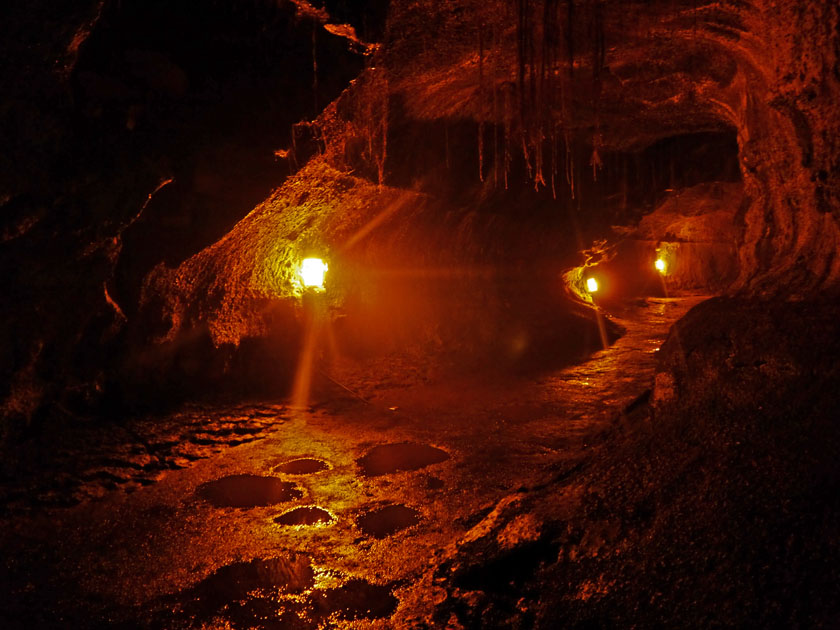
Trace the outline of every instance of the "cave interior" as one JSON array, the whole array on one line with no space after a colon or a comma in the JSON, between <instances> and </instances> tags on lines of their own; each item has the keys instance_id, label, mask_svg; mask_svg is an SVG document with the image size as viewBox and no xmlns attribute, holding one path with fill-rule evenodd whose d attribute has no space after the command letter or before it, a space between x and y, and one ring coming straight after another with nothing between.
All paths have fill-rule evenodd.
<instances>
[{"instance_id":1,"label":"cave interior","mask_svg":"<svg viewBox=\"0 0 840 630\"><path fill-rule=\"evenodd\" d=\"M243 0L28 0L3 8L0 182L0 505L4 628L691 628L831 628L840 625L840 117L840 5L830 0Z\"/></svg>"}]
</instances>

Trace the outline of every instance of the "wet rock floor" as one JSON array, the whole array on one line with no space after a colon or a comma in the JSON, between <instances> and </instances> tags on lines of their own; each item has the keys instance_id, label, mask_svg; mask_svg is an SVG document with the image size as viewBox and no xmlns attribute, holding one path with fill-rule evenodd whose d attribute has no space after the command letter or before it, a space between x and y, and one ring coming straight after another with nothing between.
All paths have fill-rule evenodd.
<instances>
[{"instance_id":1,"label":"wet rock floor","mask_svg":"<svg viewBox=\"0 0 840 630\"><path fill-rule=\"evenodd\" d=\"M462 548L493 527L494 519L532 489L574 472L590 458L590 443L650 388L657 351L672 323L703 298L645 300L625 307L617 320L627 331L615 344L573 367L516 378L478 374L440 382L382 386L375 372L341 380L359 395L354 397L336 388L322 391L308 410L296 411L281 403L222 409L194 409L110 431L89 427L64 445L63 456L50 461L49 476L4 480L0 576L5 602L0 618L3 627L272 628L419 628L440 626L432 614L451 589L441 568ZM500 545L514 545L533 538L537 526L527 514L504 530Z\"/></svg>"}]
</instances>

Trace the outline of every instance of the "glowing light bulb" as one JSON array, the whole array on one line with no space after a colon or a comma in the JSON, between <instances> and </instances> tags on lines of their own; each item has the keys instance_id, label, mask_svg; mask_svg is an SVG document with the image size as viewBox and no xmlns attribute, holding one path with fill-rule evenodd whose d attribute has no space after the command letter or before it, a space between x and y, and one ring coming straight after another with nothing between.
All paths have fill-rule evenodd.
<instances>
[{"instance_id":1,"label":"glowing light bulb","mask_svg":"<svg viewBox=\"0 0 840 630\"><path fill-rule=\"evenodd\" d=\"M304 287L310 288L323 289L325 276L328 266L321 258L307 258L302 261L301 265L300 274Z\"/></svg>"},{"instance_id":2,"label":"glowing light bulb","mask_svg":"<svg viewBox=\"0 0 840 630\"><path fill-rule=\"evenodd\" d=\"M654 263L655 268L661 273L665 273L667 269L667 262L662 258L657 258Z\"/></svg>"},{"instance_id":3,"label":"glowing light bulb","mask_svg":"<svg viewBox=\"0 0 840 630\"><path fill-rule=\"evenodd\" d=\"M597 280L593 277L589 277L586 281L587 290L591 293L594 293L598 291L599 287Z\"/></svg>"}]
</instances>

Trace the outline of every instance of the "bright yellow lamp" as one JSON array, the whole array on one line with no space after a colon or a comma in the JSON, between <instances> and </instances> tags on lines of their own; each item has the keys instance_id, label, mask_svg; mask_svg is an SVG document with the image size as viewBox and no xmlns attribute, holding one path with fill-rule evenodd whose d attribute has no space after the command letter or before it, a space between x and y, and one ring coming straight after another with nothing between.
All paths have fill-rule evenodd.
<instances>
[{"instance_id":1,"label":"bright yellow lamp","mask_svg":"<svg viewBox=\"0 0 840 630\"><path fill-rule=\"evenodd\" d=\"M590 293L594 293L598 291L599 287L597 280L593 277L589 277L586 281L586 285L587 289Z\"/></svg>"},{"instance_id":2,"label":"bright yellow lamp","mask_svg":"<svg viewBox=\"0 0 840 630\"><path fill-rule=\"evenodd\" d=\"M667 263L665 259L660 257L655 260L654 265L657 270L662 274L665 274L667 270Z\"/></svg>"},{"instance_id":3,"label":"bright yellow lamp","mask_svg":"<svg viewBox=\"0 0 840 630\"><path fill-rule=\"evenodd\" d=\"M303 285L307 288L322 289L324 288L325 275L328 269L328 265L320 258L306 258L301 262L300 274Z\"/></svg>"}]
</instances>

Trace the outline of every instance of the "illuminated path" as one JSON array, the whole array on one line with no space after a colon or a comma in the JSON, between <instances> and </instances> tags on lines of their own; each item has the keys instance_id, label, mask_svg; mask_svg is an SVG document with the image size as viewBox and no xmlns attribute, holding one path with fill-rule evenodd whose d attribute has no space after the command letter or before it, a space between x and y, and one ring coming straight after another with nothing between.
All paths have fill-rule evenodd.
<instances>
[{"instance_id":1,"label":"illuminated path","mask_svg":"<svg viewBox=\"0 0 840 630\"><path fill-rule=\"evenodd\" d=\"M477 378L408 387L382 385L376 374L356 377L349 384L372 402L368 405L337 389L312 410L297 414L280 405L188 410L173 417L118 430L99 455L90 435L77 451L91 466L68 481L79 498L103 495L67 508L50 507L50 497L61 496L55 478L36 491L49 507L35 513L24 509L34 497L7 489L7 500L17 517L3 522L4 588L13 596L2 627L154 627L389 628L434 627L430 616L450 588L438 572L461 545L488 533L500 506L513 505L528 491L585 463L593 436L616 421L619 412L651 386L656 353L670 325L701 298L676 300L652 299L616 320L628 330L614 345L576 366L522 380ZM525 514L498 544L514 544L535 535L538 526ZM14 617L24 615L27 623L15 626Z\"/></svg>"}]
</instances>

